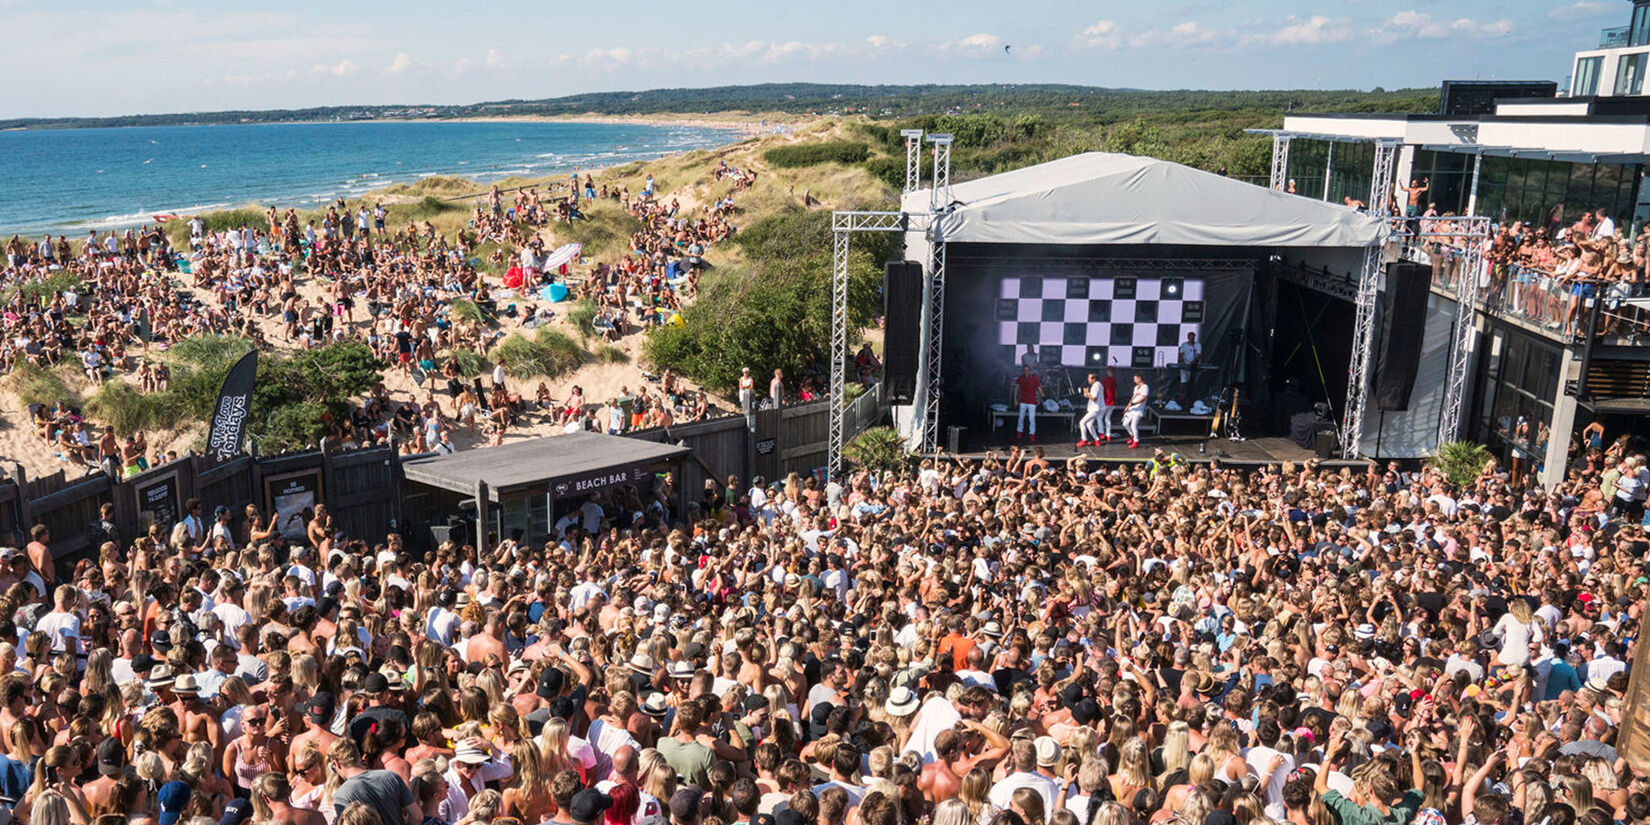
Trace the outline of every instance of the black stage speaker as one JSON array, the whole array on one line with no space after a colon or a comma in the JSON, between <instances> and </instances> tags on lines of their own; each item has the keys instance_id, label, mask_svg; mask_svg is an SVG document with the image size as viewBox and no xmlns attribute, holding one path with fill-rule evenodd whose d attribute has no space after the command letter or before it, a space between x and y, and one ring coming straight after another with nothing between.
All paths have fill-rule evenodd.
<instances>
[{"instance_id":1,"label":"black stage speaker","mask_svg":"<svg viewBox=\"0 0 1650 825\"><path fill-rule=\"evenodd\" d=\"M1329 460L1335 458L1336 444L1336 434L1332 429L1319 430L1315 435L1314 442L1315 457L1321 460Z\"/></svg>"},{"instance_id":2,"label":"black stage speaker","mask_svg":"<svg viewBox=\"0 0 1650 825\"><path fill-rule=\"evenodd\" d=\"M1398 262L1388 266L1387 287L1383 301L1381 343L1375 384L1376 408L1381 411L1406 411L1414 385L1424 336L1431 272L1429 267L1409 262Z\"/></svg>"},{"instance_id":3,"label":"black stage speaker","mask_svg":"<svg viewBox=\"0 0 1650 825\"><path fill-rule=\"evenodd\" d=\"M923 265L917 262L897 261L885 264L884 313L885 318L883 366L887 400L892 403L907 404L913 400L919 360L920 323L923 294Z\"/></svg>"}]
</instances>

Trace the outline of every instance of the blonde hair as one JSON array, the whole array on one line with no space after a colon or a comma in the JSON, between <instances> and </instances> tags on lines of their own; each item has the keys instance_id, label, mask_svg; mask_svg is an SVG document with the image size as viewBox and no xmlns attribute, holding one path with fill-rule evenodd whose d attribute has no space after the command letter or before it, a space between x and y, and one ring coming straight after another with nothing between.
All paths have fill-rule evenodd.
<instances>
[{"instance_id":1,"label":"blonde hair","mask_svg":"<svg viewBox=\"0 0 1650 825\"><path fill-rule=\"evenodd\" d=\"M1189 745L1189 726L1184 720L1177 720L1170 724L1165 734L1161 752L1161 758L1165 775L1187 768L1191 760Z\"/></svg>"},{"instance_id":2,"label":"blonde hair","mask_svg":"<svg viewBox=\"0 0 1650 825\"><path fill-rule=\"evenodd\" d=\"M1121 749L1116 774L1124 785L1132 787L1149 787L1152 783L1149 754L1145 741L1133 737L1125 743Z\"/></svg>"}]
</instances>

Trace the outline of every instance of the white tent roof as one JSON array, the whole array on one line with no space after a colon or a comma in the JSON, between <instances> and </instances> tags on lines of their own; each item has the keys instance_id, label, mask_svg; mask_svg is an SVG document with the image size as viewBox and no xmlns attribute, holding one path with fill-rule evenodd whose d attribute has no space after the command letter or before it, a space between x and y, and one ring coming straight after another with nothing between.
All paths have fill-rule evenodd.
<instances>
[{"instance_id":1,"label":"white tent roof","mask_svg":"<svg viewBox=\"0 0 1650 825\"><path fill-rule=\"evenodd\" d=\"M952 186L953 212L941 219L939 233L947 242L1127 245L1166 244L1208 246L1366 247L1385 235L1381 220L1347 207L1280 192L1170 162L1122 154L1087 153ZM924 190L904 195L901 207L912 213L926 212L930 194Z\"/></svg>"}]
</instances>

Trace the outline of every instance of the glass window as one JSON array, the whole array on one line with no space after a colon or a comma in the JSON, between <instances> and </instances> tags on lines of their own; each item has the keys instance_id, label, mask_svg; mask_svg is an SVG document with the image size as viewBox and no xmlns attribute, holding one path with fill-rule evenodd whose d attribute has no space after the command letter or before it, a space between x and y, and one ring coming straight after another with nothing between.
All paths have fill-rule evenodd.
<instances>
[{"instance_id":1,"label":"glass window","mask_svg":"<svg viewBox=\"0 0 1650 825\"><path fill-rule=\"evenodd\" d=\"M1633 11L1629 43L1633 46L1637 46L1650 44L1650 3L1636 2Z\"/></svg>"},{"instance_id":2,"label":"glass window","mask_svg":"<svg viewBox=\"0 0 1650 825\"><path fill-rule=\"evenodd\" d=\"M1639 95L1642 89L1643 77L1647 59L1647 53L1642 53L1623 55L1618 58L1617 69L1614 91L1614 95ZM1637 18L1639 10L1635 9L1635 18Z\"/></svg>"},{"instance_id":3,"label":"glass window","mask_svg":"<svg viewBox=\"0 0 1650 825\"><path fill-rule=\"evenodd\" d=\"M1592 96L1597 93L1600 73L1602 66L1602 56L1597 56L1577 59L1572 85L1571 96L1576 97Z\"/></svg>"}]
</instances>

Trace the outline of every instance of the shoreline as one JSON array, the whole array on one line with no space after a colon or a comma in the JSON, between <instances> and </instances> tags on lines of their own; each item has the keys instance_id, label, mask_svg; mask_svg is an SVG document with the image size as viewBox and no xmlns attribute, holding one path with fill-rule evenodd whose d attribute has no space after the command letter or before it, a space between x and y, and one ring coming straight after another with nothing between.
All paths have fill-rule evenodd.
<instances>
[{"instance_id":1,"label":"shoreline","mask_svg":"<svg viewBox=\"0 0 1650 825\"><path fill-rule=\"evenodd\" d=\"M574 165L534 175L513 175L481 181L462 170L435 172L400 180L388 179L380 186L344 196L348 201L384 197L383 190L396 185L414 185L428 177L458 177L483 189L499 181L521 178L536 186L559 177L571 170L586 173L668 158L685 152L725 148L769 132L762 123L795 128L819 120L813 117L795 117L782 124L757 114L727 112L702 115L687 114L656 116L582 114L562 116L535 115L439 119L384 119L349 121L285 121L278 124L233 124L238 125L337 125L387 123L465 124L472 123L575 123L609 125L632 125L658 128L681 127L718 130L726 133L720 143L665 152L653 157L615 159L601 166ZM174 215L181 218L243 208L295 208L306 212L325 207L323 202L297 204L282 199L260 200L223 200L220 193L210 207L164 208L148 212L136 210L89 220L53 222L46 225L0 227L0 236L18 235L26 239L36 239L44 235L81 235L92 230L100 234L156 224L154 215ZM131 221L124 217L142 215Z\"/></svg>"}]
</instances>

